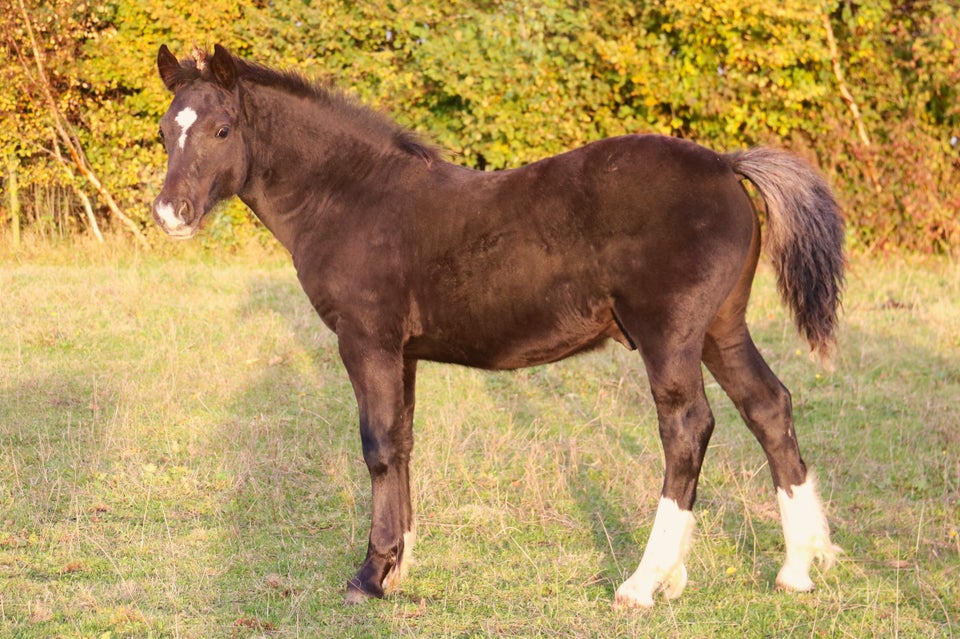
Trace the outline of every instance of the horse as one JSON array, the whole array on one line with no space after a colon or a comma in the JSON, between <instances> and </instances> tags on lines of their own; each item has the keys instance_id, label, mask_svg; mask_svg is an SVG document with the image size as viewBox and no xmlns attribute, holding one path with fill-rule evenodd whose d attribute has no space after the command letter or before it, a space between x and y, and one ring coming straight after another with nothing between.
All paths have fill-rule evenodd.
<instances>
[{"instance_id":1,"label":"horse","mask_svg":"<svg viewBox=\"0 0 960 639\"><path fill-rule=\"evenodd\" d=\"M338 350L356 397L363 457L372 483L371 523L365 559L345 587L347 604L380 597L398 585L408 567L415 536L409 479L418 360L425 360L501 371L549 363L599 347L611 339L640 353L656 409L665 465L664 479L650 535L636 571L615 590L614 606L653 607L655 596L679 597L687 584L686 560L695 526L693 511L699 474L715 422L704 392L702 362L728 395L766 454L781 514L786 553L774 584L785 591L812 591L811 566L831 567L837 554L813 476L801 458L793 422L790 393L770 369L752 340L744 317L761 248L759 215L743 181L752 182L766 205L766 241L781 296L813 352L827 358L833 352L845 271L844 224L836 198L820 173L792 153L761 147L721 154L689 141L657 134L610 137L512 170L480 171L448 162L439 150L381 114L295 72L277 70L237 57L220 45L179 61L164 44L156 57L160 78L174 97L159 126L168 157L165 181L151 208L157 225L172 238L192 238L214 204L237 194L290 253L300 284L322 321L337 336Z\"/></svg>"}]
</instances>

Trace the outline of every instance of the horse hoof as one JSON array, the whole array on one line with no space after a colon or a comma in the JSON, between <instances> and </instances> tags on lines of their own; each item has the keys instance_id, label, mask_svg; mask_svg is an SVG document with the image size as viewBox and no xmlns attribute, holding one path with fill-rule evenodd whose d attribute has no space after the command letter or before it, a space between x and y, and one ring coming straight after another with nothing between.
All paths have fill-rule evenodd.
<instances>
[{"instance_id":1,"label":"horse hoof","mask_svg":"<svg viewBox=\"0 0 960 639\"><path fill-rule=\"evenodd\" d=\"M345 605L359 605L371 599L381 598L385 595L381 589L372 590L368 588L364 588L355 577L348 582L344 599Z\"/></svg>"},{"instance_id":2,"label":"horse hoof","mask_svg":"<svg viewBox=\"0 0 960 639\"><path fill-rule=\"evenodd\" d=\"M349 606L362 604L373 597L357 589L348 586L344 599L344 603Z\"/></svg>"},{"instance_id":3,"label":"horse hoof","mask_svg":"<svg viewBox=\"0 0 960 639\"><path fill-rule=\"evenodd\" d=\"M806 569L788 566L784 566L779 572L775 581L777 591L799 593L814 591L815 586Z\"/></svg>"},{"instance_id":4,"label":"horse hoof","mask_svg":"<svg viewBox=\"0 0 960 639\"><path fill-rule=\"evenodd\" d=\"M617 589L614 600L614 609L638 609L643 610L652 608L654 605L652 589L640 587L639 588L628 580Z\"/></svg>"},{"instance_id":5,"label":"horse hoof","mask_svg":"<svg viewBox=\"0 0 960 639\"><path fill-rule=\"evenodd\" d=\"M652 598L634 598L628 595L618 594L615 597L613 605L614 609L629 610L648 610L653 608L655 604Z\"/></svg>"}]
</instances>

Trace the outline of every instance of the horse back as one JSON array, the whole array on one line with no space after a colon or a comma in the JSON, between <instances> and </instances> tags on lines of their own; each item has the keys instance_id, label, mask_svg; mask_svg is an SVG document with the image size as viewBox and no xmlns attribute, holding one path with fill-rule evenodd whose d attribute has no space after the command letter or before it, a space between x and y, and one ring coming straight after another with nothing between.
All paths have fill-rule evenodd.
<instances>
[{"instance_id":1,"label":"horse back","mask_svg":"<svg viewBox=\"0 0 960 639\"><path fill-rule=\"evenodd\" d=\"M552 361L597 346L610 337L629 345L619 326L613 309L620 298L653 303L658 296L699 296L706 288L727 289L713 294L718 306L742 269L756 221L750 202L722 156L692 143L658 136L628 136L604 140L518 169L486 173L453 168L433 174L433 187L421 190L404 215L405 236L400 246L408 301L408 350L414 356L492 368L513 368Z\"/></svg>"}]
</instances>

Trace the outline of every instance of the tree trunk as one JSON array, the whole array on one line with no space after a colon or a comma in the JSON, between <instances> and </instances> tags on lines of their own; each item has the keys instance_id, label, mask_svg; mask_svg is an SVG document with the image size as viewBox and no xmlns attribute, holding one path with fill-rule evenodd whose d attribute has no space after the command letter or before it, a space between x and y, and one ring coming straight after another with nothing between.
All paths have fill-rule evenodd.
<instances>
[{"instance_id":1,"label":"tree trunk","mask_svg":"<svg viewBox=\"0 0 960 639\"><path fill-rule=\"evenodd\" d=\"M122 222L145 248L149 247L145 237L135 222L124 214L110 193L97 176L88 162L82 147L68 120L60 113L45 71L43 56L37 42L31 19L22 0L18 0L37 69L39 86L47 103L59 139L66 148L74 165L83 176L93 187L107 205L112 214Z\"/></svg>"},{"instance_id":2,"label":"tree trunk","mask_svg":"<svg viewBox=\"0 0 960 639\"><path fill-rule=\"evenodd\" d=\"M872 156L872 143L858 105L846 82L836 41L829 13L823 13L822 18L827 43L831 59L833 73L837 83L841 98L847 106L853 118L859 140L866 151L864 163L867 175L873 186L876 193L881 193L883 189Z\"/></svg>"},{"instance_id":3,"label":"tree trunk","mask_svg":"<svg viewBox=\"0 0 960 639\"><path fill-rule=\"evenodd\" d=\"M11 152L7 158L7 188L8 202L11 221L11 228L13 244L14 249L18 249L20 245L20 232L21 228L20 211L20 206L17 176L17 169L18 163L15 155Z\"/></svg>"}]
</instances>

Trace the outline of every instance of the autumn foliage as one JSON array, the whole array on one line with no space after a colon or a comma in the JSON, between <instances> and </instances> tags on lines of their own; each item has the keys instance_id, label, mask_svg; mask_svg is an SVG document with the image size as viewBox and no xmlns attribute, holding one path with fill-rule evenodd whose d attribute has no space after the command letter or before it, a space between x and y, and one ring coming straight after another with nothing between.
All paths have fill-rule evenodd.
<instances>
[{"instance_id":1,"label":"autumn foliage","mask_svg":"<svg viewBox=\"0 0 960 639\"><path fill-rule=\"evenodd\" d=\"M336 85L421 133L462 163L487 170L515 166L607 136L652 131L689 138L722 151L763 143L792 149L818 165L836 187L847 215L851 246L866 251L956 252L960 246L960 99L960 8L950 0L781 0L683 0L586 2L547 0L529 2L464 0L269 2L121 0L108 4L53 0L7 0L14 8L0 15L0 154L4 162L0 215L5 233L12 225L10 188L16 172L21 226L84 233L93 224L121 227L102 195L75 169L57 134L26 37L27 20L36 32L49 86L95 174L126 215L146 229L150 225L147 205L161 182L166 161L156 140L157 120L169 101L155 72L155 52L162 42L183 56L193 47L219 43L266 64L295 69ZM257 230L236 205L215 221L210 231L231 241ZM83 196L92 202L94 220L84 213Z\"/></svg>"}]
</instances>

